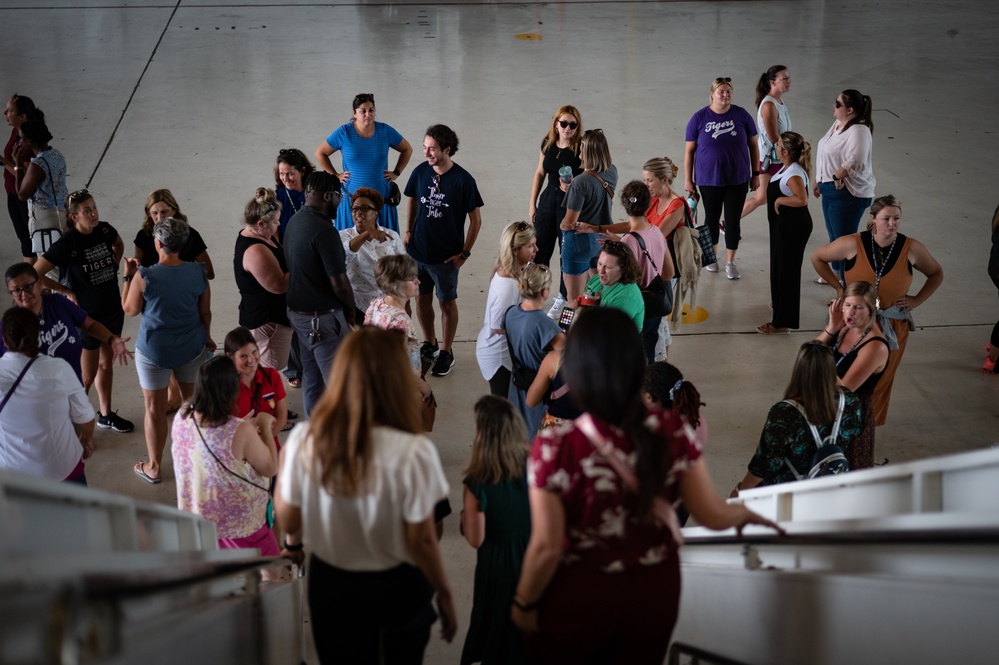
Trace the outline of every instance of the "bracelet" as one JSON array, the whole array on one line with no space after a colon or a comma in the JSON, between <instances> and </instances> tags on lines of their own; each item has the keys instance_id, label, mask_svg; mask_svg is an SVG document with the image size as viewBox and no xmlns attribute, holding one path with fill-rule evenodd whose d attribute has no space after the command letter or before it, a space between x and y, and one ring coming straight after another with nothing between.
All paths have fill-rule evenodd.
<instances>
[{"instance_id":1,"label":"bracelet","mask_svg":"<svg viewBox=\"0 0 999 665\"><path fill-rule=\"evenodd\" d=\"M400 171L398 167L397 167L391 171L397 176L401 175L400 174Z\"/></svg>"},{"instance_id":2,"label":"bracelet","mask_svg":"<svg viewBox=\"0 0 999 665\"><path fill-rule=\"evenodd\" d=\"M832 177L833 179L833 181L840 181L841 179L834 173Z\"/></svg>"},{"instance_id":3,"label":"bracelet","mask_svg":"<svg viewBox=\"0 0 999 665\"><path fill-rule=\"evenodd\" d=\"M302 551L304 548L304 543L299 543L294 545L288 544L286 538L283 542L283 548L289 551L293 552Z\"/></svg>"},{"instance_id":4,"label":"bracelet","mask_svg":"<svg viewBox=\"0 0 999 665\"><path fill-rule=\"evenodd\" d=\"M126 283L130 282L133 278L133 276L123 276L122 279L123 284Z\"/></svg>"},{"instance_id":5,"label":"bracelet","mask_svg":"<svg viewBox=\"0 0 999 665\"><path fill-rule=\"evenodd\" d=\"M531 603L524 602L522 598L519 594L515 594L512 600L513 606L524 612L530 612L536 609L540 605L539 601L535 601Z\"/></svg>"},{"instance_id":6,"label":"bracelet","mask_svg":"<svg viewBox=\"0 0 999 665\"><path fill-rule=\"evenodd\" d=\"M831 337L835 338L836 336L838 331L836 332L832 332L828 330L824 329L823 328L823 332L827 334Z\"/></svg>"},{"instance_id":7,"label":"bracelet","mask_svg":"<svg viewBox=\"0 0 999 665\"><path fill-rule=\"evenodd\" d=\"M752 171L752 175L755 177L760 175L760 172L758 171Z\"/></svg>"}]
</instances>

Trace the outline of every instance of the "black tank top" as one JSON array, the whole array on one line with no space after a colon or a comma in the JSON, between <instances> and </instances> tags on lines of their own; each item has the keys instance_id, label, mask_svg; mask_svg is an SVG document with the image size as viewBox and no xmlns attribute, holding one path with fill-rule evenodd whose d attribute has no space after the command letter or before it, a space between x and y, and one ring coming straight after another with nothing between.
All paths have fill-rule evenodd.
<instances>
[{"instance_id":1,"label":"black tank top","mask_svg":"<svg viewBox=\"0 0 999 665\"><path fill-rule=\"evenodd\" d=\"M257 244L263 244L276 258L283 272L288 272L283 249L280 245L273 247L260 239L248 238L239 233L236 242L234 256L234 270L235 280L241 296L239 307L239 324L250 329L257 328L269 322L289 326L284 294L274 294L268 291L258 282L254 276L243 268L243 256L250 247Z\"/></svg>"}]
</instances>

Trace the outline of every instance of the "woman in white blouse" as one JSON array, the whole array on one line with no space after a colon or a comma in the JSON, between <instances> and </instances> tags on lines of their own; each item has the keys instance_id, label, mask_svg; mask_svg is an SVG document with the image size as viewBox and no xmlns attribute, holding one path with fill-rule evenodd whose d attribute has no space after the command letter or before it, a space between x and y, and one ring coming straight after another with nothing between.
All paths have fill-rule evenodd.
<instances>
[{"instance_id":1,"label":"woman in white blouse","mask_svg":"<svg viewBox=\"0 0 999 665\"><path fill-rule=\"evenodd\" d=\"M421 410L415 375L409 368L402 334L364 326L347 337L336 354L327 385L308 422L297 425L282 450L278 485L274 499L279 521L288 532L285 550L310 550L308 596L316 650L321 663L421 662L435 616L430 600L436 590L444 640L451 641L457 628L452 594L445 575L434 525L434 505L446 496L449 489L436 448L430 440L418 433L422 430Z\"/></svg>"},{"instance_id":2,"label":"woman in white blouse","mask_svg":"<svg viewBox=\"0 0 999 665\"><path fill-rule=\"evenodd\" d=\"M476 341L476 358L483 377L489 384L491 395L507 398L512 368L512 364L503 323L507 310L521 302L521 295L518 283L521 268L534 260L538 250L535 229L531 224L522 221L509 224L501 234L497 262L490 280L485 309L483 324Z\"/></svg>"},{"instance_id":3,"label":"woman in white blouse","mask_svg":"<svg viewBox=\"0 0 999 665\"><path fill-rule=\"evenodd\" d=\"M870 97L850 88L840 93L835 102L833 112L835 121L818 144L816 161L817 171L813 192L816 197L821 197L822 207L830 243L840 237L856 233L862 216L872 202L876 184L872 169L872 102ZM843 280L843 263L838 261L831 265ZM821 284L826 283L821 277L814 281Z\"/></svg>"},{"instance_id":4,"label":"woman in white blouse","mask_svg":"<svg viewBox=\"0 0 999 665\"><path fill-rule=\"evenodd\" d=\"M377 286L375 278L375 265L379 259L385 256L405 254L406 250L401 238L397 231L378 225L378 219L385 201L379 192L370 188L360 187L352 194L350 209L354 226L340 231L340 237L345 250L347 274L354 293L355 303L359 311L357 320L361 321L372 300L384 294Z\"/></svg>"}]
</instances>

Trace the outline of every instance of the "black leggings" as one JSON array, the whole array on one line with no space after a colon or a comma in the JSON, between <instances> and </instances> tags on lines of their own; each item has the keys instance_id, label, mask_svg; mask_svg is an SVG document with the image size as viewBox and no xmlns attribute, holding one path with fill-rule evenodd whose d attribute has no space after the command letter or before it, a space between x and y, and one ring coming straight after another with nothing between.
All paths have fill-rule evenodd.
<instances>
[{"instance_id":1,"label":"black leggings","mask_svg":"<svg viewBox=\"0 0 999 665\"><path fill-rule=\"evenodd\" d=\"M15 194L8 193L8 211L16 236L19 240L21 251L21 257L33 257L29 227L28 205L26 201L20 201Z\"/></svg>"},{"instance_id":2,"label":"black leggings","mask_svg":"<svg viewBox=\"0 0 999 665\"><path fill-rule=\"evenodd\" d=\"M724 208L725 230L725 245L728 250L737 250L741 236L741 216L749 186L749 182L736 185L724 186L700 186L701 202L705 215L705 220L710 230L713 244L718 245L720 236L719 222Z\"/></svg>"},{"instance_id":3,"label":"black leggings","mask_svg":"<svg viewBox=\"0 0 999 665\"><path fill-rule=\"evenodd\" d=\"M489 381L490 391L491 395L507 398L511 376L511 371L505 367L501 366Z\"/></svg>"},{"instance_id":4,"label":"black leggings","mask_svg":"<svg viewBox=\"0 0 999 665\"><path fill-rule=\"evenodd\" d=\"M433 589L423 574L413 566L405 564L383 571L361 572L348 571L330 565L312 555L308 567L308 592L312 629L317 655L320 663L360 664L381 662L387 665L421 665L436 615L431 605Z\"/></svg>"}]
</instances>

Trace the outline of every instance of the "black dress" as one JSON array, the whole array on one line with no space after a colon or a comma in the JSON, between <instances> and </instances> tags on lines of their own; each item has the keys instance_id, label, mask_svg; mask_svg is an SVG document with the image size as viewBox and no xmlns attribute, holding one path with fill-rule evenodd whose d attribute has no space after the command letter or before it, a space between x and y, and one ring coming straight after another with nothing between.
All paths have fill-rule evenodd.
<instances>
[{"instance_id":1,"label":"black dress","mask_svg":"<svg viewBox=\"0 0 999 665\"><path fill-rule=\"evenodd\" d=\"M786 168L773 177L767 188L767 212L770 232L771 302L773 308L772 325L776 328L799 328L801 271L805 248L812 230L812 221L807 207L781 206L779 214L774 211L773 204L776 199L784 195L780 188L781 181L800 174L807 193L808 186L807 177L796 169L790 173Z\"/></svg>"},{"instance_id":2,"label":"black dress","mask_svg":"<svg viewBox=\"0 0 999 665\"><path fill-rule=\"evenodd\" d=\"M851 470L874 467L874 459L875 421L873 403L873 393L876 386L883 373L883 369L882 372L873 373L866 381L853 392L860 399L861 415L861 431L858 437L848 446L844 452ZM888 347L887 341L881 337L874 337L861 343L844 356L837 347L833 349L834 358L837 362L836 371L839 378L845 376L863 347L871 343L881 343Z\"/></svg>"},{"instance_id":3,"label":"black dress","mask_svg":"<svg viewBox=\"0 0 999 665\"><path fill-rule=\"evenodd\" d=\"M559 148L554 144L545 149L542 167L547 177L547 184L538 199L534 222L536 233L537 248L536 263L549 266L556 242L561 246L562 236L559 226L566 213L566 208L564 204L565 196L559 185L559 169L563 166L571 166L574 177L582 173L580 156L570 148ZM560 292L565 293L564 284Z\"/></svg>"}]
</instances>

